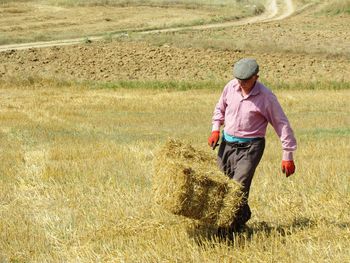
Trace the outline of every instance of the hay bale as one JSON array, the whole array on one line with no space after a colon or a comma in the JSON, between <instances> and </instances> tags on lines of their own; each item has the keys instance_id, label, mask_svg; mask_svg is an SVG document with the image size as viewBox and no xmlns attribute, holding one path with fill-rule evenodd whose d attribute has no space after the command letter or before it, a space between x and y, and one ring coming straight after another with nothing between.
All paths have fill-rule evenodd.
<instances>
[{"instance_id":1,"label":"hay bale","mask_svg":"<svg viewBox=\"0 0 350 263\"><path fill-rule=\"evenodd\" d=\"M167 210L174 214L179 215L198 220L203 223L216 226L228 226L233 220L238 207L242 199L241 185L225 176L218 168L214 158L208 153L194 149L191 145L187 145L182 141L171 139L161 149L158 153L155 159L155 171L153 181L155 201Z\"/></svg>"}]
</instances>

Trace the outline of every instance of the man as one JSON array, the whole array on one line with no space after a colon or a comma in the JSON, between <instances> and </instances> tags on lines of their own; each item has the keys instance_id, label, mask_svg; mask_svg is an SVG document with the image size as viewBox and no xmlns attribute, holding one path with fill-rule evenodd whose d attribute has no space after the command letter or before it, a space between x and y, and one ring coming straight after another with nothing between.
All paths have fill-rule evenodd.
<instances>
[{"instance_id":1,"label":"man","mask_svg":"<svg viewBox=\"0 0 350 263\"><path fill-rule=\"evenodd\" d=\"M243 202L236 215L236 219L231 225L229 229L219 229L219 235L225 235L229 234L232 239L232 234L238 232L242 231L246 222L251 218L251 212L248 202L249 192L253 176L256 168L262 157L265 145L265 136L268 123L272 125L280 139L282 143L283 154L282 155L282 171L287 177L291 175L295 172L295 167L293 159L293 153L296 149L296 140L288 120L281 107L275 95L261 83L258 80L259 66L254 58L243 58L234 64L233 72L234 78L226 85L214 110L212 121L212 131L211 135L208 139L208 143L214 150L218 143L220 136L220 128L223 124L222 139L218 153L218 165L225 174L231 178L242 184L244 195Z\"/></svg>"}]
</instances>

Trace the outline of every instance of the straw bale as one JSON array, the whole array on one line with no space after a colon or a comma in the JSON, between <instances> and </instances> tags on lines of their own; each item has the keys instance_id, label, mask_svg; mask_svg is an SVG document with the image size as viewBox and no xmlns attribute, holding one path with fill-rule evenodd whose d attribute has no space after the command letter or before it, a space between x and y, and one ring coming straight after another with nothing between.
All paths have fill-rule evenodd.
<instances>
[{"instance_id":1,"label":"straw bale","mask_svg":"<svg viewBox=\"0 0 350 263\"><path fill-rule=\"evenodd\" d=\"M190 145L175 139L170 139L166 143L160 150L155 158L153 184L155 201L164 208L174 214L179 215L198 220L203 223L210 225L221 226L228 226L233 220L238 207L242 199L241 185L225 176L217 167L215 159L209 153L195 149Z\"/></svg>"}]
</instances>

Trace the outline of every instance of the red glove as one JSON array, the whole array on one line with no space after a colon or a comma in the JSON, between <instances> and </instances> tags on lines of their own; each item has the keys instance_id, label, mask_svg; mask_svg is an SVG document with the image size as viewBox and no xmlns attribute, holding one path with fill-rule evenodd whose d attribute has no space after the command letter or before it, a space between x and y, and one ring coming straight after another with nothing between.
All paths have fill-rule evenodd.
<instances>
[{"instance_id":1,"label":"red glove","mask_svg":"<svg viewBox=\"0 0 350 263\"><path fill-rule=\"evenodd\" d=\"M287 160L282 160L282 166L281 164L282 170L282 172L286 174L286 177L288 177L294 173L295 171L295 167L294 162L293 160L285 161Z\"/></svg>"},{"instance_id":2,"label":"red glove","mask_svg":"<svg viewBox=\"0 0 350 263\"><path fill-rule=\"evenodd\" d=\"M220 136L220 131L212 131L211 135L208 139L208 145L214 149L215 149L215 148L218 144L218 143Z\"/></svg>"}]
</instances>

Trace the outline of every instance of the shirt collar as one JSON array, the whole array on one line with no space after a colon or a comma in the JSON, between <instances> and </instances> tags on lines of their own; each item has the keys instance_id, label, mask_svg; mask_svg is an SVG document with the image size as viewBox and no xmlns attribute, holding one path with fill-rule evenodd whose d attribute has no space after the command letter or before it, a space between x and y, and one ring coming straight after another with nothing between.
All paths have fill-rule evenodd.
<instances>
[{"instance_id":1,"label":"shirt collar","mask_svg":"<svg viewBox=\"0 0 350 263\"><path fill-rule=\"evenodd\" d=\"M260 83L257 81L256 81L254 86L250 92L247 97L254 95L256 95L260 93ZM235 79L235 83L234 87L235 91L240 93L241 91L241 89L237 79Z\"/></svg>"},{"instance_id":2,"label":"shirt collar","mask_svg":"<svg viewBox=\"0 0 350 263\"><path fill-rule=\"evenodd\" d=\"M260 93L260 86L258 82L259 81L256 81L254 86L249 95L256 95Z\"/></svg>"}]
</instances>

